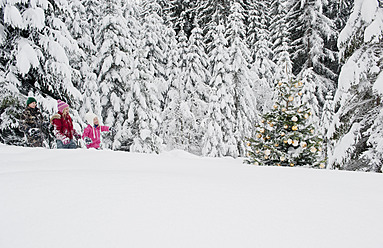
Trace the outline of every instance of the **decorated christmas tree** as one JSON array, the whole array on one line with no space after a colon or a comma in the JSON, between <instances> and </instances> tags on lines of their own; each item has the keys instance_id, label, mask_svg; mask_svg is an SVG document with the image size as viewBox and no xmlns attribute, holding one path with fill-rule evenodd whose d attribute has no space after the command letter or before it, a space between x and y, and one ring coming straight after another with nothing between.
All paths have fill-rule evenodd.
<instances>
[{"instance_id":1,"label":"decorated christmas tree","mask_svg":"<svg viewBox=\"0 0 383 248\"><path fill-rule=\"evenodd\" d=\"M272 166L295 166L324 167L323 161L319 161L322 150L322 139L317 135L317 131L310 121L311 111L302 100L302 94L303 83L299 81L292 81L288 82L279 82L276 87L278 95L275 103L271 111L262 115L260 123L256 124L256 136L252 138L248 138L248 159L245 161L250 164Z\"/></svg>"}]
</instances>

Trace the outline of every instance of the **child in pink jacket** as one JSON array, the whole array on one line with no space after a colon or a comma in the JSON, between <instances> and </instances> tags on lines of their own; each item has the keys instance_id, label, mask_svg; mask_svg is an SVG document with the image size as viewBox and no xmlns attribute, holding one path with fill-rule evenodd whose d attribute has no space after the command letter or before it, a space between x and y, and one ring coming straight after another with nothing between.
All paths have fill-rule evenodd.
<instances>
[{"instance_id":1,"label":"child in pink jacket","mask_svg":"<svg viewBox=\"0 0 383 248\"><path fill-rule=\"evenodd\" d=\"M99 149L100 148L101 138L101 132L108 131L112 131L113 133L113 128L111 128L107 126L100 126L99 123L98 117L93 113L92 112L88 112L85 116L85 118L89 125L86 127L83 133L82 137L84 140L88 149L91 148Z\"/></svg>"}]
</instances>

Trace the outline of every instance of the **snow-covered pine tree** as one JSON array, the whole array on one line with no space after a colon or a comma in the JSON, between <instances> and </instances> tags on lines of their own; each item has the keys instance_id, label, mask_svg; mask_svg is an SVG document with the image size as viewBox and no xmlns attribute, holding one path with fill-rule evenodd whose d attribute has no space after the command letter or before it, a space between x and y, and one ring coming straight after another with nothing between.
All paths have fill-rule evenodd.
<instances>
[{"instance_id":1,"label":"snow-covered pine tree","mask_svg":"<svg viewBox=\"0 0 383 248\"><path fill-rule=\"evenodd\" d=\"M163 95L168 89L165 76L166 74L166 56L170 50L166 40L167 28L159 15L162 11L160 5L152 1L140 1L141 10L140 13L142 20L142 26L140 30L140 35L137 41L138 46L133 55L134 59L132 67L133 71L128 80L128 87L126 92L125 109L127 113L127 118L124 123L124 136L128 141L129 150L137 152L159 152L162 148L162 140L160 137L161 109L161 103L163 100Z\"/></svg>"},{"instance_id":2,"label":"snow-covered pine tree","mask_svg":"<svg viewBox=\"0 0 383 248\"><path fill-rule=\"evenodd\" d=\"M328 162L328 158L330 154L333 149L333 143L330 136L328 135L328 131L332 122L334 114L334 110L333 97L330 92L329 92L327 96L326 97L326 101L323 110L322 116L320 120L321 124L321 129L320 133L323 134L323 158L326 162L326 168L331 169L333 169L329 166Z\"/></svg>"},{"instance_id":3,"label":"snow-covered pine tree","mask_svg":"<svg viewBox=\"0 0 383 248\"><path fill-rule=\"evenodd\" d=\"M225 35L229 43L229 49L228 47L230 66L230 84L234 84L234 102L235 108L234 115L236 121L234 127L234 136L237 142L238 155L242 156L245 155L246 148L244 143L245 137L248 137L252 135L253 124L257 119L257 106L255 92L254 88L255 88L249 68L250 52L246 44L245 35L245 30L242 13L243 9L239 3L233 3L229 17L227 29Z\"/></svg>"},{"instance_id":4,"label":"snow-covered pine tree","mask_svg":"<svg viewBox=\"0 0 383 248\"><path fill-rule=\"evenodd\" d=\"M322 148L321 140L318 136L314 127L308 120L311 116L311 112L306 103L301 101L301 91L303 86L302 82L294 81L284 82L280 81L277 86L278 97L272 109L269 113L263 114L261 120L255 125L256 129L256 136L248 139L248 159L245 161L250 164L272 166L304 166L325 168L324 163L319 161Z\"/></svg>"},{"instance_id":5,"label":"snow-covered pine tree","mask_svg":"<svg viewBox=\"0 0 383 248\"><path fill-rule=\"evenodd\" d=\"M182 29L185 33L188 38L191 34L191 32L194 27L196 12L196 1L187 1L171 0L167 0L167 4L163 4L164 9L164 14L163 18L169 21L176 32L177 35Z\"/></svg>"},{"instance_id":6,"label":"snow-covered pine tree","mask_svg":"<svg viewBox=\"0 0 383 248\"><path fill-rule=\"evenodd\" d=\"M272 45L273 62L275 63L274 85L281 81L289 81L293 78L292 69L293 65L290 56L289 51L291 50L290 45L290 34L288 30L287 23L287 19L286 0L273 0L271 3L271 19L269 28L270 32L270 41Z\"/></svg>"},{"instance_id":7,"label":"snow-covered pine tree","mask_svg":"<svg viewBox=\"0 0 383 248\"><path fill-rule=\"evenodd\" d=\"M101 25L100 21L101 17L101 5L100 1L88 0L69 0L69 7L66 11L66 23L70 32L71 32L72 36L77 42L81 52L79 55L80 59L75 62L75 67L79 73L77 81L79 81L79 88L83 96L83 100L79 110L80 117L84 117L87 112L91 111L99 116L100 120L102 120L101 109L101 102L99 82L97 79L97 58L98 54L97 47L97 42L95 38Z\"/></svg>"},{"instance_id":8,"label":"snow-covered pine tree","mask_svg":"<svg viewBox=\"0 0 383 248\"><path fill-rule=\"evenodd\" d=\"M294 0L289 4L292 4L288 24L291 28L292 59L294 63L293 73L299 78L303 79L308 76L312 79L305 82L306 91L312 90L310 94L316 98L311 100L311 103L319 103L319 105L311 105L313 113L318 118L320 118L322 109L321 108L324 104L326 95L328 91L334 91L336 75L328 66L328 61L335 61L337 58L337 53L324 46L326 39L332 36L336 35L333 22L323 14L323 5L322 0ZM309 84L313 81L314 85ZM313 109L318 106L320 108Z\"/></svg>"},{"instance_id":9,"label":"snow-covered pine tree","mask_svg":"<svg viewBox=\"0 0 383 248\"><path fill-rule=\"evenodd\" d=\"M348 170L357 170L381 172L382 166L382 110L381 94L383 93L383 69L382 65L383 57L383 48L382 44L383 36L383 9L379 5L379 0L356 0L354 6L353 11L345 27L341 33L338 42L341 58L345 63L342 68L339 78L339 84L334 99L336 112L329 133L335 141L335 146L329 159L329 166L336 168Z\"/></svg>"},{"instance_id":10,"label":"snow-covered pine tree","mask_svg":"<svg viewBox=\"0 0 383 248\"><path fill-rule=\"evenodd\" d=\"M224 35L225 27L222 25L215 25L215 29L212 35L213 39L213 50L209 53L210 63L209 61L211 74L210 85L210 92L206 117L203 122L205 132L202 141L202 154L205 156L227 156L238 157L239 154L234 133L235 117L234 85L231 76L228 62L229 60L229 56L227 48L227 41Z\"/></svg>"},{"instance_id":11,"label":"snow-covered pine tree","mask_svg":"<svg viewBox=\"0 0 383 248\"><path fill-rule=\"evenodd\" d=\"M13 102L14 106L7 106L12 108L16 106L20 106L24 107L26 96L32 94L38 99L40 107L46 119L54 111L55 107L54 100L48 97L65 99L73 108L77 108L81 95L73 81L73 75L76 73L71 64L78 50L77 44L72 38L64 22L60 19L64 9L67 8L68 1L53 2L45 1L22 1L16 0L0 5L3 16L1 23L5 41L0 49L4 51L5 56L2 62L5 74L4 76L7 86L15 96L12 101L8 101L8 103ZM18 128L18 123L17 118L9 118L15 121L12 128ZM21 98L23 102L14 101ZM23 111L18 108L16 112Z\"/></svg>"},{"instance_id":12,"label":"snow-covered pine tree","mask_svg":"<svg viewBox=\"0 0 383 248\"><path fill-rule=\"evenodd\" d=\"M98 53L96 67L97 80L100 86L101 108L101 116L104 120L106 125L114 127L117 132L114 138L109 136L104 139L105 147L115 149L121 149L122 143L122 128L125 118L124 111L124 104L126 97L125 93L127 89L127 81L131 73L132 55L132 51L136 49L130 40L127 21L124 15L124 1L114 0L103 3L100 7L105 11L95 39Z\"/></svg>"},{"instance_id":13,"label":"snow-covered pine tree","mask_svg":"<svg viewBox=\"0 0 383 248\"><path fill-rule=\"evenodd\" d=\"M167 58L167 63L165 72L168 88L165 93L164 102L164 109L162 113L162 123L160 127L160 133L167 150L178 149L182 149L186 150L187 148L186 143L184 146L182 134L183 119L181 108L181 94L184 90L184 83L182 79L181 70L182 61L181 58L186 54L187 38L183 30L178 33L178 42L175 36L175 31L169 29L169 35L175 39L170 39L169 47L170 49Z\"/></svg>"}]
</instances>

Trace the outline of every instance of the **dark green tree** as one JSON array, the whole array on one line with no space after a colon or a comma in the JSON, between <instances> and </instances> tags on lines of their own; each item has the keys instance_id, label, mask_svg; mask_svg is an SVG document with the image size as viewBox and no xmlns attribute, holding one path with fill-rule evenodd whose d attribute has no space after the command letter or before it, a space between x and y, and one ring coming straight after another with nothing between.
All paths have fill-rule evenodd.
<instances>
[{"instance_id":1,"label":"dark green tree","mask_svg":"<svg viewBox=\"0 0 383 248\"><path fill-rule=\"evenodd\" d=\"M302 100L302 94L303 83L299 81L290 81L288 82L278 82L277 89L278 97L271 111L262 115L260 123L255 125L256 131L256 136L248 139L248 159L245 161L250 164L270 166L295 166L324 167L324 163L319 160L322 150L322 139L317 135L317 131L310 121L311 111Z\"/></svg>"}]
</instances>

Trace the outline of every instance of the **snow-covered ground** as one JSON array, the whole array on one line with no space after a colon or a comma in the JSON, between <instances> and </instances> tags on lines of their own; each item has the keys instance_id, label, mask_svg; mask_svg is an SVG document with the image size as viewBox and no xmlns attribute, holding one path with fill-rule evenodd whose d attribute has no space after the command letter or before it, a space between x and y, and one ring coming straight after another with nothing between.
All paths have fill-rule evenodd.
<instances>
[{"instance_id":1,"label":"snow-covered ground","mask_svg":"<svg viewBox=\"0 0 383 248\"><path fill-rule=\"evenodd\" d=\"M383 248L383 175L379 174L294 168L260 167L244 165L240 159L224 158L200 158L181 151L174 151L156 155L90 150L50 150L39 148L25 148L0 145L0 248L128 248L143 247L174 248L221 248L228 247L269 248L301 248L342 248Z\"/></svg>"}]
</instances>

